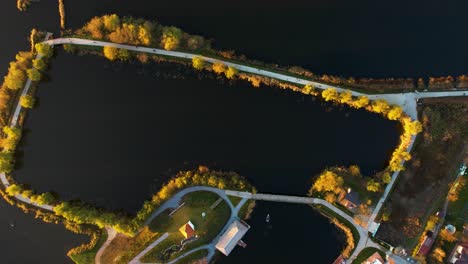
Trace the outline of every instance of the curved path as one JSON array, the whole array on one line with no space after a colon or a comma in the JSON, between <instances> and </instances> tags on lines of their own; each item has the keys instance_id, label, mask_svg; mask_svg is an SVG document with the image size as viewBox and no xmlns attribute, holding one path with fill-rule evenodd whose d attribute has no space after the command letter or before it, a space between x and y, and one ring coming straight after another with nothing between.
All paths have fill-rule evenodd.
<instances>
[{"instance_id":1,"label":"curved path","mask_svg":"<svg viewBox=\"0 0 468 264\"><path fill-rule=\"evenodd\" d=\"M48 211L53 211L53 206L49 205L41 205L31 201L30 199L20 194L16 194L14 197L18 200L24 203L35 206ZM18 122L22 108L22 107L18 100L15 110L11 118L9 126L14 127L18 126ZM10 183L7 178L5 173L3 172L1 173L0 174L0 180L2 183L5 189L9 187ZM21 96L26 95L29 91L32 81L28 78L22 90L21 95ZM47 31L45 38L46 42L52 35L52 33L48 32ZM37 53L36 58L37 59L43 57Z\"/></svg>"},{"instance_id":2,"label":"curved path","mask_svg":"<svg viewBox=\"0 0 468 264\"><path fill-rule=\"evenodd\" d=\"M101 257L103 253L107 247L115 237L116 237L117 233L114 229L109 227L105 227L105 229L107 233L107 238L105 242L100 248L96 254L95 259L95 264L101 264Z\"/></svg>"},{"instance_id":3,"label":"curved path","mask_svg":"<svg viewBox=\"0 0 468 264\"><path fill-rule=\"evenodd\" d=\"M390 103L401 107L409 116L415 120L417 119L417 113L416 106L417 99L435 97L462 96L468 95L468 91L456 91L434 92L410 93L388 94L367 94L354 91L341 87L295 77L289 75L261 69L237 63L234 63L197 54L175 51L169 51L161 49L130 45L101 41L77 38L59 38L43 42L50 45L73 44L91 46L98 46L102 47L106 46L135 51L149 53L186 59L191 59L195 57L200 57L204 60L211 63L219 62L231 67L238 69L239 71L251 73L280 80L302 85L312 85L319 89L333 88L340 92L347 90L351 91L354 96L359 96L363 95L368 96L370 100L384 99Z\"/></svg>"}]
</instances>

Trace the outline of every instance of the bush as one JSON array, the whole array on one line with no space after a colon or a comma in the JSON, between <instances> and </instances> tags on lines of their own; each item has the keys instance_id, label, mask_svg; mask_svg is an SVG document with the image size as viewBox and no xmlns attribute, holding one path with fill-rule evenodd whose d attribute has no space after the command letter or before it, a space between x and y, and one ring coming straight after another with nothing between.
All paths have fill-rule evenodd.
<instances>
[{"instance_id":1,"label":"bush","mask_svg":"<svg viewBox=\"0 0 468 264\"><path fill-rule=\"evenodd\" d=\"M20 98L20 105L25 108L33 108L35 103L35 98L29 95L22 95Z\"/></svg>"}]
</instances>

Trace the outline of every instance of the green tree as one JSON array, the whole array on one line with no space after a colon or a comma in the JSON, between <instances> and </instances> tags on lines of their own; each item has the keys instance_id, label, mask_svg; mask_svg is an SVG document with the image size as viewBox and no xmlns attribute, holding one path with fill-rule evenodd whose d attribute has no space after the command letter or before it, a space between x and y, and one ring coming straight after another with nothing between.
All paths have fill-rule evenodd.
<instances>
[{"instance_id":1,"label":"green tree","mask_svg":"<svg viewBox=\"0 0 468 264\"><path fill-rule=\"evenodd\" d=\"M13 157L13 153L9 152L0 152L0 172L4 172L6 173L11 172L11 171L13 168L13 161L14 161Z\"/></svg>"},{"instance_id":2,"label":"green tree","mask_svg":"<svg viewBox=\"0 0 468 264\"><path fill-rule=\"evenodd\" d=\"M187 47L192 50L198 50L204 48L209 48L209 43L205 41L205 40L203 37L199 36L189 36L187 42Z\"/></svg>"},{"instance_id":3,"label":"green tree","mask_svg":"<svg viewBox=\"0 0 468 264\"><path fill-rule=\"evenodd\" d=\"M27 72L28 78L32 80L33 81L40 81L41 77L41 73L36 69L34 68L30 68L32 69L28 69Z\"/></svg>"},{"instance_id":4,"label":"green tree","mask_svg":"<svg viewBox=\"0 0 468 264\"><path fill-rule=\"evenodd\" d=\"M322 93L322 99L323 97L325 101L334 101L338 100L339 96L338 92L333 88L326 88Z\"/></svg>"},{"instance_id":5,"label":"green tree","mask_svg":"<svg viewBox=\"0 0 468 264\"><path fill-rule=\"evenodd\" d=\"M47 64L43 61L45 60L41 58L36 59L32 60L33 66L34 68L38 70L43 71L47 68Z\"/></svg>"},{"instance_id":6,"label":"green tree","mask_svg":"<svg viewBox=\"0 0 468 264\"><path fill-rule=\"evenodd\" d=\"M173 27L164 27L163 30L161 41L161 46L166 50L173 50L178 48L180 44L182 36L182 32L179 28Z\"/></svg>"},{"instance_id":7,"label":"green tree","mask_svg":"<svg viewBox=\"0 0 468 264\"><path fill-rule=\"evenodd\" d=\"M192 58L192 65L194 69L198 70L202 70L204 67L205 63L202 57L197 56Z\"/></svg>"},{"instance_id":8,"label":"green tree","mask_svg":"<svg viewBox=\"0 0 468 264\"><path fill-rule=\"evenodd\" d=\"M225 72L224 71L225 76L229 79L232 79L237 75L238 71L236 68L229 66Z\"/></svg>"},{"instance_id":9,"label":"green tree","mask_svg":"<svg viewBox=\"0 0 468 264\"><path fill-rule=\"evenodd\" d=\"M35 48L37 52L40 56L43 56L48 58L52 56L53 54L53 48L49 45L45 43L37 43L35 46Z\"/></svg>"},{"instance_id":10,"label":"green tree","mask_svg":"<svg viewBox=\"0 0 468 264\"><path fill-rule=\"evenodd\" d=\"M46 192L39 195L34 195L31 197L31 201L36 203L40 205L49 205L56 201L56 197L51 193L50 192Z\"/></svg>"},{"instance_id":11,"label":"green tree","mask_svg":"<svg viewBox=\"0 0 468 264\"><path fill-rule=\"evenodd\" d=\"M20 98L20 105L25 108L33 108L35 103L35 98L29 95L22 95Z\"/></svg>"},{"instance_id":12,"label":"green tree","mask_svg":"<svg viewBox=\"0 0 468 264\"><path fill-rule=\"evenodd\" d=\"M377 192L379 191L381 186L379 182L375 181L374 179L370 179L369 181L368 179L367 186L367 190L373 192Z\"/></svg>"}]
</instances>

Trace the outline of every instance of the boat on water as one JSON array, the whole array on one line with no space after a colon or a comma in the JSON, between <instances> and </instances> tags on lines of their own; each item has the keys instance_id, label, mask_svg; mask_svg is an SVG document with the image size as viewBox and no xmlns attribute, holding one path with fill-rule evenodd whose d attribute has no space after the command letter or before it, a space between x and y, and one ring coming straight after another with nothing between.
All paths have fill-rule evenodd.
<instances>
[{"instance_id":1,"label":"boat on water","mask_svg":"<svg viewBox=\"0 0 468 264\"><path fill-rule=\"evenodd\" d=\"M268 213L265 220L267 224L268 223L270 222L270 216Z\"/></svg>"}]
</instances>

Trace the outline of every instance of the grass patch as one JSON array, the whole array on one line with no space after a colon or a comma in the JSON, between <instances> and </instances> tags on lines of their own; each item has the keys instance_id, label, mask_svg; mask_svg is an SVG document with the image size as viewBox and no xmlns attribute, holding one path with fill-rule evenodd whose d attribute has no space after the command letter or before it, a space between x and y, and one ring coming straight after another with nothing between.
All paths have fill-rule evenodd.
<instances>
[{"instance_id":1,"label":"grass patch","mask_svg":"<svg viewBox=\"0 0 468 264\"><path fill-rule=\"evenodd\" d=\"M105 231L101 231L99 239L95 246L90 250L85 251L80 253L69 256L75 263L80 264L94 264L95 262L95 257L98 251L105 242L107 239L107 232Z\"/></svg>"},{"instance_id":2,"label":"grass patch","mask_svg":"<svg viewBox=\"0 0 468 264\"><path fill-rule=\"evenodd\" d=\"M236 207L242 199L241 197L233 196L228 196L229 199L233 206Z\"/></svg>"},{"instance_id":3,"label":"grass patch","mask_svg":"<svg viewBox=\"0 0 468 264\"><path fill-rule=\"evenodd\" d=\"M218 234L230 217L230 209L226 202L222 201L215 209L211 210L210 207L220 196L210 192L194 192L184 196L185 205L171 216L167 210L152 221L149 228L154 232L160 233L165 232L169 232L169 237L155 247L142 258L142 261L150 262L161 261L161 253L170 246L178 244L184 239L183 235L179 232L179 228L190 220L194 224L196 233L200 238L186 245L182 251L173 254L170 259L173 259L187 251L202 245L210 243ZM206 216L202 217L203 212Z\"/></svg>"},{"instance_id":4,"label":"grass patch","mask_svg":"<svg viewBox=\"0 0 468 264\"><path fill-rule=\"evenodd\" d=\"M468 184L466 183L468 175L460 176L465 178L461 180L465 182L458 194L458 199L453 202L449 202L448 209L448 213L446 217L446 222L451 224L455 226L458 230L462 230L465 223L468 218L468 203L467 205L468 197Z\"/></svg>"},{"instance_id":5,"label":"grass patch","mask_svg":"<svg viewBox=\"0 0 468 264\"><path fill-rule=\"evenodd\" d=\"M386 254L377 248L367 247L368 248L364 248L353 261L352 264L360 264L362 263L368 258L376 252L378 252L380 256L384 259L385 259Z\"/></svg>"},{"instance_id":6,"label":"grass patch","mask_svg":"<svg viewBox=\"0 0 468 264\"><path fill-rule=\"evenodd\" d=\"M162 233L153 232L146 226L141 232L134 237L128 237L124 235L120 234L115 237L104 252L101 258L101 263L109 263L122 264L127 263L131 260L139 253L160 236Z\"/></svg>"}]
</instances>

